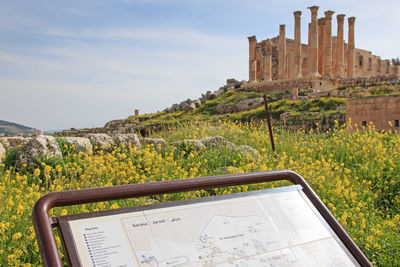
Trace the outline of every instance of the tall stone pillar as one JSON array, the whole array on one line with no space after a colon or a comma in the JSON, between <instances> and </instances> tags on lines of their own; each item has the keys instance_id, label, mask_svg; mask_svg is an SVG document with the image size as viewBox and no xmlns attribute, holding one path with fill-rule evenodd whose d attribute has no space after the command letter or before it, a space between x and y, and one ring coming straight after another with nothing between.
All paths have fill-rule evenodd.
<instances>
[{"instance_id":1,"label":"tall stone pillar","mask_svg":"<svg viewBox=\"0 0 400 267\"><path fill-rule=\"evenodd\" d=\"M272 46L271 41L267 40L268 41L263 42L264 54L263 61L264 59L264 81L271 81L272 79Z\"/></svg>"},{"instance_id":2,"label":"tall stone pillar","mask_svg":"<svg viewBox=\"0 0 400 267\"><path fill-rule=\"evenodd\" d=\"M309 75L312 76L321 76L318 72L318 24L317 20L318 6L313 6L308 8L311 10L311 28L309 33L310 35L309 52L310 50L309 59Z\"/></svg>"},{"instance_id":3,"label":"tall stone pillar","mask_svg":"<svg viewBox=\"0 0 400 267\"><path fill-rule=\"evenodd\" d=\"M263 64L263 50L261 46L259 45L257 45L256 48L256 80L262 80L264 75Z\"/></svg>"},{"instance_id":4,"label":"tall stone pillar","mask_svg":"<svg viewBox=\"0 0 400 267\"><path fill-rule=\"evenodd\" d=\"M278 71L279 79L287 78L285 76L285 73L287 73L286 66L286 45L285 28L285 24L281 25L280 24L279 35L279 44L278 48L279 54L279 63L278 61L279 69L279 73Z\"/></svg>"},{"instance_id":5,"label":"tall stone pillar","mask_svg":"<svg viewBox=\"0 0 400 267\"><path fill-rule=\"evenodd\" d=\"M355 17L349 17L348 20L348 46L347 65L347 77L349 78L353 78L355 73L355 46L354 29Z\"/></svg>"},{"instance_id":6,"label":"tall stone pillar","mask_svg":"<svg viewBox=\"0 0 400 267\"><path fill-rule=\"evenodd\" d=\"M325 67L324 58L325 60L324 53L324 34L325 22L325 18L319 18L318 21L318 72L321 74L325 73L324 72L324 65Z\"/></svg>"},{"instance_id":7,"label":"tall stone pillar","mask_svg":"<svg viewBox=\"0 0 400 267\"><path fill-rule=\"evenodd\" d=\"M345 14L340 14L338 15L337 16L337 35L336 46L337 44L336 51L336 73L337 77L343 78L344 76L344 49L343 28Z\"/></svg>"},{"instance_id":8,"label":"tall stone pillar","mask_svg":"<svg viewBox=\"0 0 400 267\"><path fill-rule=\"evenodd\" d=\"M292 14L294 14L295 23L294 38L294 61L293 76L294 78L298 78L302 76L301 71L301 20L301 16L302 12L300 11L296 11Z\"/></svg>"},{"instance_id":9,"label":"tall stone pillar","mask_svg":"<svg viewBox=\"0 0 400 267\"><path fill-rule=\"evenodd\" d=\"M382 61L380 57L378 57L377 64L377 74L380 75L382 74Z\"/></svg>"},{"instance_id":10,"label":"tall stone pillar","mask_svg":"<svg viewBox=\"0 0 400 267\"><path fill-rule=\"evenodd\" d=\"M390 73L390 60L386 60L384 61L385 63L385 71L384 69L385 75L389 75Z\"/></svg>"},{"instance_id":11,"label":"tall stone pillar","mask_svg":"<svg viewBox=\"0 0 400 267\"><path fill-rule=\"evenodd\" d=\"M329 10L324 12L325 16L325 20L324 39L324 64L325 62L324 69L324 76L332 77L332 63L333 62L332 57L332 16L334 13L334 11Z\"/></svg>"},{"instance_id":12,"label":"tall stone pillar","mask_svg":"<svg viewBox=\"0 0 400 267\"><path fill-rule=\"evenodd\" d=\"M248 37L249 43L249 81L253 81L256 80L256 66L257 68L256 59L256 47L257 41L255 36L250 36L252 37Z\"/></svg>"},{"instance_id":13,"label":"tall stone pillar","mask_svg":"<svg viewBox=\"0 0 400 267\"><path fill-rule=\"evenodd\" d=\"M331 53L332 62L331 69L332 73L332 77L336 77L337 76L336 72L337 73L336 69L337 63L337 57L336 59L337 51L337 36L332 36L332 55Z\"/></svg>"}]
</instances>

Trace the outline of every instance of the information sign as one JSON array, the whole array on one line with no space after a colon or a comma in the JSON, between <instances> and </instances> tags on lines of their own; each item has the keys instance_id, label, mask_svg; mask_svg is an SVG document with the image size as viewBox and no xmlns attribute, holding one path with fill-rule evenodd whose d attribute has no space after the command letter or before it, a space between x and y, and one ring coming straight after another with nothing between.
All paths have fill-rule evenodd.
<instances>
[{"instance_id":1,"label":"information sign","mask_svg":"<svg viewBox=\"0 0 400 267\"><path fill-rule=\"evenodd\" d=\"M149 209L137 208L133 212L126 208L118 214L99 216L94 213L83 216L65 216L66 223L62 225L63 235L70 234L74 241L71 247L66 247L72 253L77 252L81 266L123 266L127 267L142 266L342 266L358 266L356 261L347 250L301 191L301 186L292 186L277 189L273 189L186 201L175 202L173 206L157 205Z\"/></svg>"}]
</instances>

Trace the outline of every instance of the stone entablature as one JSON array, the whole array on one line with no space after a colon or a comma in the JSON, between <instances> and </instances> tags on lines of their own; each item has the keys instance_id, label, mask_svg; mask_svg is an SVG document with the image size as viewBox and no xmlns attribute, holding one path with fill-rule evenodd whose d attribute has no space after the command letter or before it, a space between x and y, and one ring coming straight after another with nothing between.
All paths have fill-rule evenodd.
<instances>
[{"instance_id":1,"label":"stone entablature","mask_svg":"<svg viewBox=\"0 0 400 267\"><path fill-rule=\"evenodd\" d=\"M337 26L337 36L332 36L332 17L335 11L324 11L325 17L318 19L318 6L309 7L311 14L311 21L308 28L308 44L301 44L300 40L301 32L301 11L296 11L293 13L295 22L294 39L286 38L286 24L279 25L279 36L258 42L255 36L248 37L249 43L249 81L261 80L266 81L298 78L303 77L319 77L348 78L382 76L390 76L396 79L400 78L400 66L392 65L389 60L383 60L378 56L374 55L369 51L355 48L355 35L354 31L355 23L355 17L348 17L348 42L344 43L344 26L345 14L340 14L336 16Z\"/></svg>"},{"instance_id":2,"label":"stone entablature","mask_svg":"<svg viewBox=\"0 0 400 267\"><path fill-rule=\"evenodd\" d=\"M366 98L348 99L346 106L346 118L347 122L350 122L353 127L361 127L363 126L368 127L370 124L372 122L376 130L385 130L400 131L400 96L383 96L379 97L372 97Z\"/></svg>"}]
</instances>

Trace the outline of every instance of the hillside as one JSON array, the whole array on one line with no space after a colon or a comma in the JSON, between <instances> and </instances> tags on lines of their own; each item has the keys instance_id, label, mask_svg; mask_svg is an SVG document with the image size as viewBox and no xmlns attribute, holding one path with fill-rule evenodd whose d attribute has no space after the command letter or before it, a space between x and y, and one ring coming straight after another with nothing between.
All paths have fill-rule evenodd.
<instances>
[{"instance_id":1,"label":"hillside","mask_svg":"<svg viewBox=\"0 0 400 267\"><path fill-rule=\"evenodd\" d=\"M39 130L33 128L18 124L2 120L0 120L0 134L9 135L17 135L21 134L24 135L28 135L35 134L39 132Z\"/></svg>"},{"instance_id":2,"label":"hillside","mask_svg":"<svg viewBox=\"0 0 400 267\"><path fill-rule=\"evenodd\" d=\"M323 130L329 130L335 123L344 124L346 120L346 99L356 97L369 97L385 95L395 95L400 93L400 83L391 84L385 83L369 86L340 87L329 90L319 91L310 89L291 92L284 90L269 93L250 91L243 89L242 83L237 81L232 85L232 78L226 84L214 93L208 92L200 98L195 100L186 100L172 106L160 112L138 116L131 116L123 120L111 121L105 125L106 132L113 133L139 132L146 136L149 132L158 131L173 126L178 126L186 122L201 121L215 122L220 120L246 122L265 119L265 110L262 96L266 94L271 117L275 125L283 126L290 129L298 129L302 128L307 130L318 127Z\"/></svg>"},{"instance_id":3,"label":"hillside","mask_svg":"<svg viewBox=\"0 0 400 267\"><path fill-rule=\"evenodd\" d=\"M188 99L175 104L159 112L137 116L130 116L125 119L110 121L100 128L76 130L67 130L55 134L62 136L83 136L88 133L93 132L113 134L120 133L138 133L143 136L172 127L178 127L188 122L207 122L230 121L246 122L265 120L265 110L262 96L266 94L271 117L275 126L280 126L290 129L301 129L308 130L318 128L325 131L333 127L336 123L340 125L346 123L346 102L348 98L359 97L370 97L388 95L398 95L400 91L400 82L394 83L385 82L378 84L347 87L340 87L327 90L304 89L291 91L282 89L270 92L260 92L249 90L246 82L240 82L233 79L228 79L227 84L212 93L208 91L199 98L194 100Z\"/></svg>"}]
</instances>

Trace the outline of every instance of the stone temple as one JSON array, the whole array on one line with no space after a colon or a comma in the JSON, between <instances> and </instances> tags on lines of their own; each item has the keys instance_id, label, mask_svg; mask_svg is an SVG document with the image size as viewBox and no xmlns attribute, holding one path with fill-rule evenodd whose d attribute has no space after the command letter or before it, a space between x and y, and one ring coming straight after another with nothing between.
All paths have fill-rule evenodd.
<instances>
[{"instance_id":1,"label":"stone temple","mask_svg":"<svg viewBox=\"0 0 400 267\"><path fill-rule=\"evenodd\" d=\"M324 17L318 19L318 5L307 8L311 11L311 22L308 26L308 44L301 44L301 11L294 11L295 26L294 31L294 39L285 38L286 25L279 25L279 36L258 42L255 36L248 37L249 43L249 82L258 81L258 85L251 83L247 86L262 90L275 89L284 87L287 89L296 88L300 89L304 88L325 89L343 85L350 86L380 82L384 80L398 80L400 76L400 66L392 65L389 59L384 60L368 51L355 47L355 17L348 17L348 33L347 44L344 40L344 30L345 14L336 14L337 36L332 36L332 22L334 11L324 11Z\"/></svg>"}]
</instances>

